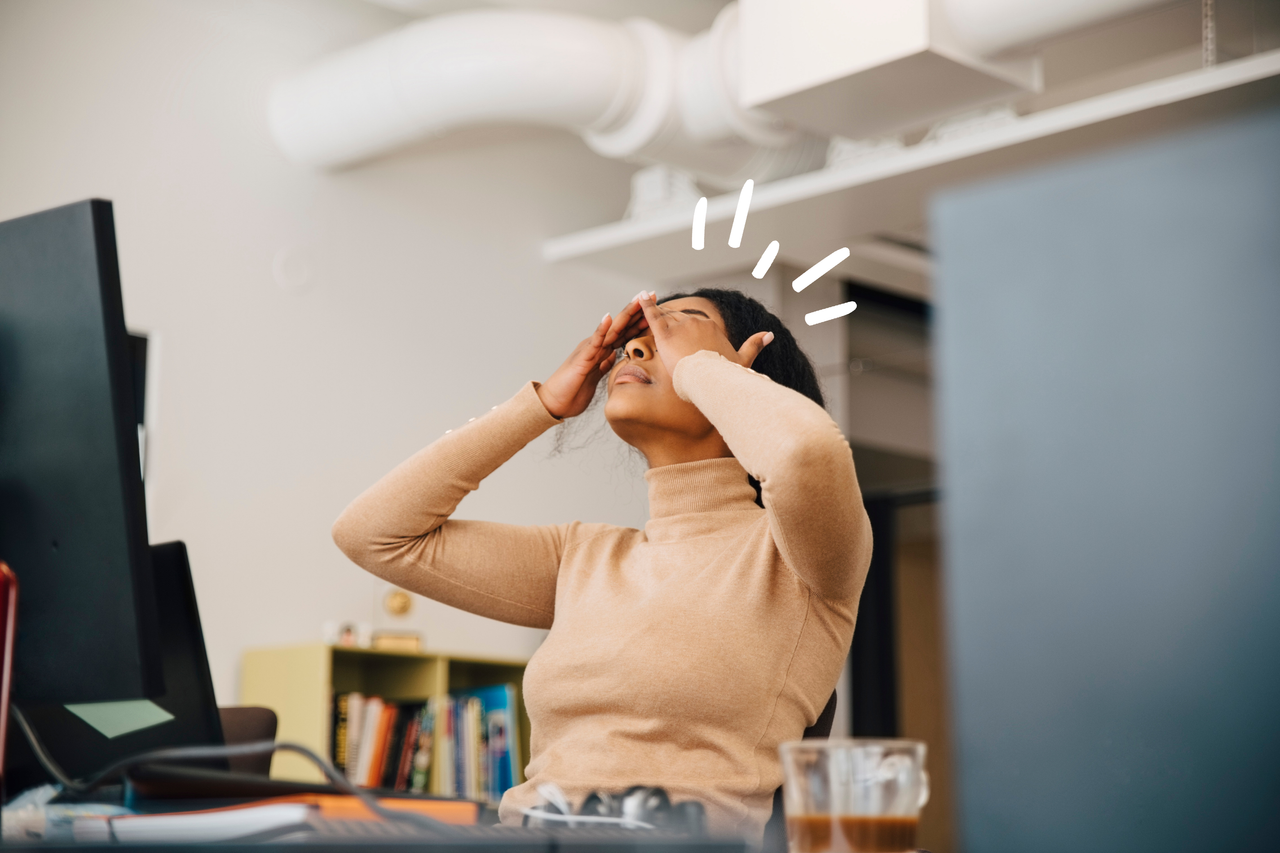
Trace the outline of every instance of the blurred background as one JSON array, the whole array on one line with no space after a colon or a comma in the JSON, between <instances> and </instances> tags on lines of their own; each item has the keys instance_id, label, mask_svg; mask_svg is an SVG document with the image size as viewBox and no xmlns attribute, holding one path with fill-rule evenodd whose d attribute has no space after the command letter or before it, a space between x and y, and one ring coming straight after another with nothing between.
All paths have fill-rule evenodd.
<instances>
[{"instance_id":1,"label":"blurred background","mask_svg":"<svg viewBox=\"0 0 1280 853\"><path fill-rule=\"evenodd\" d=\"M1211 565L1245 598L1275 603L1276 408L1277 257L1276 129L1280 90L1280 4L1269 0L904 0L892 3L774 0L0 0L0 221L93 196L113 200L127 325L147 342L143 452L151 540L187 542L219 702L234 704L246 650L321 640L326 622L419 633L430 650L506 660L527 660L543 633L487 621L420 598L388 608L386 585L352 566L331 543L328 527L352 498L417 449L553 371L604 311L617 311L641 288L739 287L782 315L819 368L833 415L849 438L878 537L834 733L923 737L936 784L920 841L935 852L956 848L955 757L1038 676L1036 661L996 659L1044 627L1043 672L1056 671L1053 620L1126 644L1134 611L1100 613L1100 600L1140 600L1164 577L1176 589L1199 590ZM595 411L568 452L553 456L550 433L497 472L459 515L525 524L582 519L640 527L647 515L642 461L625 451ZM1007 589L1011 571L1058 579L1083 564L1093 599L1051 585L1016 589L1000 611L982 610L983 590ZM1211 617L1171 591L1141 635ZM726 245L740 187L751 178L755 191L741 249ZM841 247L850 254L801 294L790 282ZM693 205L709 197L705 250L689 246ZM804 314L851 299L859 306L848 317L808 326ZM1268 657L1241 663L1269 697L1276 691ZM1266 648L1275 632L1222 639L1221 651ZM986 684L980 673L1020 666L1028 680ZM1137 672L1169 660L1177 643L1146 651ZM751 272L773 239L779 256L762 278ZM1039 614L1026 625L991 617L992 613ZM1228 604L1211 618L1242 619Z\"/></svg>"}]
</instances>

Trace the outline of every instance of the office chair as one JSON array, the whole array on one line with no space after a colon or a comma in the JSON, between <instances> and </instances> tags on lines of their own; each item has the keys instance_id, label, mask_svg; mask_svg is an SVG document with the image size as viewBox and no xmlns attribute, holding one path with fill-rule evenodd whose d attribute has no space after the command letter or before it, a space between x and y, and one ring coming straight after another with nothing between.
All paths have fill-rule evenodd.
<instances>
[{"instance_id":1,"label":"office chair","mask_svg":"<svg viewBox=\"0 0 1280 853\"><path fill-rule=\"evenodd\" d=\"M774 793L772 813L764 832L761 853L786 853L788 848L782 787L779 787ZM813 725L805 729L802 736L805 739L827 739L833 726L837 703L837 694L833 692L828 702Z\"/></svg>"},{"instance_id":2,"label":"office chair","mask_svg":"<svg viewBox=\"0 0 1280 853\"><path fill-rule=\"evenodd\" d=\"M272 709L258 707L241 706L237 707L222 707L218 709L224 741L228 745L237 745L266 740L275 740L277 728L277 715ZM232 757L228 759L229 769L234 772L269 776L272 754Z\"/></svg>"}]
</instances>

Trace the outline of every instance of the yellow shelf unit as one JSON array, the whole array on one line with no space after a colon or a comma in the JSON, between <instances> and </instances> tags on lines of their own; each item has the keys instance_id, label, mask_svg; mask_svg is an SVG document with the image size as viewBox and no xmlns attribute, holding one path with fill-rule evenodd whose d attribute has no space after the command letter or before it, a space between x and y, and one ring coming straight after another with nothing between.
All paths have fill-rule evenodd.
<instances>
[{"instance_id":1,"label":"yellow shelf unit","mask_svg":"<svg viewBox=\"0 0 1280 853\"><path fill-rule=\"evenodd\" d=\"M353 691L395 702L422 701L463 689L508 683L521 687L526 662L513 660L489 660L449 654L382 651L317 644L250 650L245 653L242 664L240 703L271 708L279 716L277 739L301 744L330 759L330 751L333 696ZM272 762L272 778L320 782L323 774L309 762L295 754L277 753ZM530 726L521 691L517 689L521 759L528 761ZM438 791L439 761L433 761L432 791ZM517 771L517 780L523 780L523 765Z\"/></svg>"}]
</instances>

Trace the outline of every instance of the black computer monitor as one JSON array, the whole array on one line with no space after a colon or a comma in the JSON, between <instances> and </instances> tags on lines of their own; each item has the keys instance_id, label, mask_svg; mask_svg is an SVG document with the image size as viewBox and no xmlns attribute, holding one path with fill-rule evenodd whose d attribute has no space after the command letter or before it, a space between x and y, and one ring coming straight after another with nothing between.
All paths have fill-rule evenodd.
<instances>
[{"instance_id":1,"label":"black computer monitor","mask_svg":"<svg viewBox=\"0 0 1280 853\"><path fill-rule=\"evenodd\" d=\"M134 723L114 703L82 705L52 703L19 705L56 763L73 778L85 779L120 759L161 747L221 745L223 738L186 548L181 541L151 546L166 691L138 704L144 707L133 710ZM52 780L40 766L19 732L11 725L6 784L10 795ZM229 767L225 758L185 763L225 770Z\"/></svg>"},{"instance_id":2,"label":"black computer monitor","mask_svg":"<svg viewBox=\"0 0 1280 853\"><path fill-rule=\"evenodd\" d=\"M12 695L15 703L87 703L154 697L164 689L155 599L142 487L128 339L124 323L111 202L94 199L0 223L0 558L10 564L20 584Z\"/></svg>"}]
</instances>

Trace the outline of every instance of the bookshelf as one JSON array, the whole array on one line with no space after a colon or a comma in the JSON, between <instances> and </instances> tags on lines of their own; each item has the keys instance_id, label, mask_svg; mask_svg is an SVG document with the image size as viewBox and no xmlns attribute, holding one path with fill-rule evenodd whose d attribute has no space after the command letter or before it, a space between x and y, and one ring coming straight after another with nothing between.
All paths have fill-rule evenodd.
<instances>
[{"instance_id":1,"label":"bookshelf","mask_svg":"<svg viewBox=\"0 0 1280 853\"><path fill-rule=\"evenodd\" d=\"M495 684L512 683L521 687L525 661L481 659L449 654L384 651L316 644L249 650L243 656L240 693L241 704L272 708L279 718L277 738L307 746L323 756L329 757L332 706L334 694L356 691L395 702L411 702L443 697L451 692ZM322 781L322 773L299 755L277 754L272 761L271 777L305 781ZM518 734L523 760L528 761L530 726L521 691L517 688ZM433 761L433 774L439 773L439 762Z\"/></svg>"}]
</instances>

